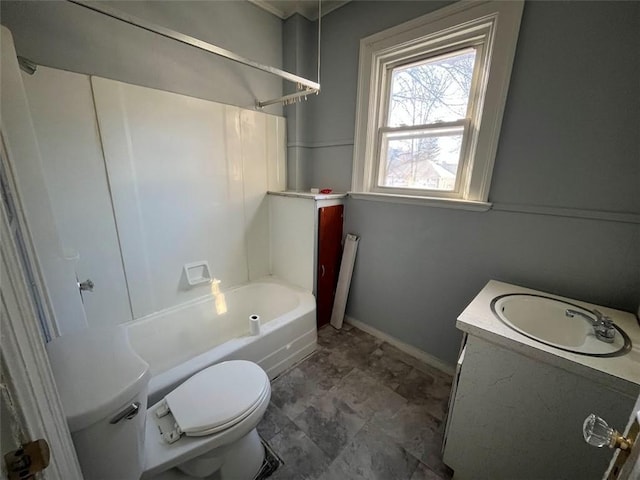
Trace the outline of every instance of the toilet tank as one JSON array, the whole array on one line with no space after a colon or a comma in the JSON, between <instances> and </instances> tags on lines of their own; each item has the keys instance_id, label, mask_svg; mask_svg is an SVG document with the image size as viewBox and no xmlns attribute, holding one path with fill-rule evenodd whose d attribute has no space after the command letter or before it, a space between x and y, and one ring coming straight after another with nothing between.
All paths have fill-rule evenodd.
<instances>
[{"instance_id":1,"label":"toilet tank","mask_svg":"<svg viewBox=\"0 0 640 480\"><path fill-rule=\"evenodd\" d=\"M144 446L148 383L150 379L149 366L131 348L126 328L121 325L105 328L93 328L56 338L47 344L47 351L59 393L85 480L138 480L144 468Z\"/></svg>"}]
</instances>

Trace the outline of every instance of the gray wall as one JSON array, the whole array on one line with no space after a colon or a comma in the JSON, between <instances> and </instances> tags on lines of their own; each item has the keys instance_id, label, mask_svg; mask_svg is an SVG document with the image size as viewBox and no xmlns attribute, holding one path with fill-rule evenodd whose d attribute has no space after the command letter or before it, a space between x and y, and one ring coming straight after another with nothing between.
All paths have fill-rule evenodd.
<instances>
[{"instance_id":1,"label":"gray wall","mask_svg":"<svg viewBox=\"0 0 640 480\"><path fill-rule=\"evenodd\" d=\"M490 195L496 209L484 213L349 199L346 211L346 231L362 235L346 314L453 364L461 336L455 328L456 317L489 279L496 279L636 312L640 298L640 167L640 56L636 53L640 40L640 2L529 2L525 8ZM344 190L350 189L359 39L441 6L431 2L366 2L358 0L331 13L323 19L323 64L322 95L310 101L307 168L310 184ZM616 212L636 214L614 222Z\"/></svg>"},{"instance_id":2,"label":"gray wall","mask_svg":"<svg viewBox=\"0 0 640 480\"><path fill-rule=\"evenodd\" d=\"M298 14L294 14L284 21L283 32L283 64L285 70L314 81L318 80L317 61L317 24L310 21ZM284 106L284 113L287 118L287 188L291 190L302 190L309 189L308 152L306 136L311 130L309 123L309 101L301 101L292 105ZM285 95L296 91L295 85L288 83L285 87Z\"/></svg>"},{"instance_id":3,"label":"gray wall","mask_svg":"<svg viewBox=\"0 0 640 480\"><path fill-rule=\"evenodd\" d=\"M43 65L122 81L252 109L256 99L265 100L282 96L282 82L280 78L230 61L122 23L68 2L54 1L1 1L0 22L11 30L18 54ZM256 61L282 68L282 20L248 2L228 1L203 2L193 1L113 1L107 3L110 7L214 44ZM273 106L264 110L269 113L282 114L281 106Z\"/></svg>"},{"instance_id":4,"label":"gray wall","mask_svg":"<svg viewBox=\"0 0 640 480\"><path fill-rule=\"evenodd\" d=\"M354 1L330 13L322 19L321 70L321 95L309 99L307 129L301 136L304 140L306 159L304 188L311 186L332 188L336 191L350 191L357 87L359 44L361 38L437 9L452 2L424 1Z\"/></svg>"}]
</instances>

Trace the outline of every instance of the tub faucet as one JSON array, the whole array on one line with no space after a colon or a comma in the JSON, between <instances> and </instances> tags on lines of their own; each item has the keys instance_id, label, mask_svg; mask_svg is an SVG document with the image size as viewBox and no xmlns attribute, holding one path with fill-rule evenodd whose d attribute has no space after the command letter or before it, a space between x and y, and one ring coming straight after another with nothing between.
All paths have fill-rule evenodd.
<instances>
[{"instance_id":1,"label":"tub faucet","mask_svg":"<svg viewBox=\"0 0 640 480\"><path fill-rule=\"evenodd\" d=\"M607 343L613 343L616 332L614 324L611 318L594 309L592 313L594 314L595 318L581 311L566 308L565 315L572 318L577 315L585 319L591 323L594 329L595 333L597 339Z\"/></svg>"}]
</instances>

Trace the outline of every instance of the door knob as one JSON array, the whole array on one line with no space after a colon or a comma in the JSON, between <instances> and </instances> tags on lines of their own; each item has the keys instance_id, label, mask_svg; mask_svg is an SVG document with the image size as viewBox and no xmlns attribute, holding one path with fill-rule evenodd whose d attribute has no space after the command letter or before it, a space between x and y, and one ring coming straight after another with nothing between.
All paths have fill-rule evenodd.
<instances>
[{"instance_id":1,"label":"door knob","mask_svg":"<svg viewBox=\"0 0 640 480\"><path fill-rule=\"evenodd\" d=\"M7 476L9 480L24 480L34 478L35 474L45 469L50 464L50 450L47 441L43 439L41 439L24 444L17 450L5 454L4 458L7 471Z\"/></svg>"}]
</instances>

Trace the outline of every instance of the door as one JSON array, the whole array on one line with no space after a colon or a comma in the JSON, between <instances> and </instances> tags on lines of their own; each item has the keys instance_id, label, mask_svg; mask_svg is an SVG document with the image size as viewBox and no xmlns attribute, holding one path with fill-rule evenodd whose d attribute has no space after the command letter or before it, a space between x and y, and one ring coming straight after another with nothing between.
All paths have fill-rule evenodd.
<instances>
[{"instance_id":1,"label":"door","mask_svg":"<svg viewBox=\"0 0 640 480\"><path fill-rule=\"evenodd\" d=\"M69 315L69 320L80 328L86 323L73 268L62 257L54 221L46 196L46 189L38 176L40 159L11 35L5 27L1 27L1 96L0 161L2 196L0 203L0 327L0 392L1 396L0 447L2 456L24 442L42 439L47 441L51 454L50 465L43 471L41 479L80 480L82 476L45 350L44 339L59 333L51 321L52 310L61 315ZM47 267L53 275L45 289L36 263L32 242L36 238L46 246L38 255L38 263L42 268ZM32 198L33 202L27 205L18 201L18 194L28 189L41 194ZM37 227L27 232L24 215L28 211L39 220ZM20 192L16 190L14 176L21 173L31 179L23 184ZM43 300L45 291L52 300L51 305ZM3 477L7 471L1 458Z\"/></svg>"},{"instance_id":2,"label":"door","mask_svg":"<svg viewBox=\"0 0 640 480\"><path fill-rule=\"evenodd\" d=\"M15 234L16 211L12 211L5 190L0 204L0 259L0 361L0 453L2 457L27 442L43 439L48 443L51 454L50 463L40 478L55 480L80 480L82 477L71 438L44 347L43 334L37 315L32 293L28 286L24 258L19 254ZM2 460L2 474L6 475L6 466ZM3 190L7 185L3 181Z\"/></svg>"},{"instance_id":3,"label":"door","mask_svg":"<svg viewBox=\"0 0 640 480\"><path fill-rule=\"evenodd\" d=\"M317 313L317 324L318 328L330 322L339 272L341 256L341 246L343 231L343 204L319 208L318 229L318 255L316 291Z\"/></svg>"}]
</instances>

